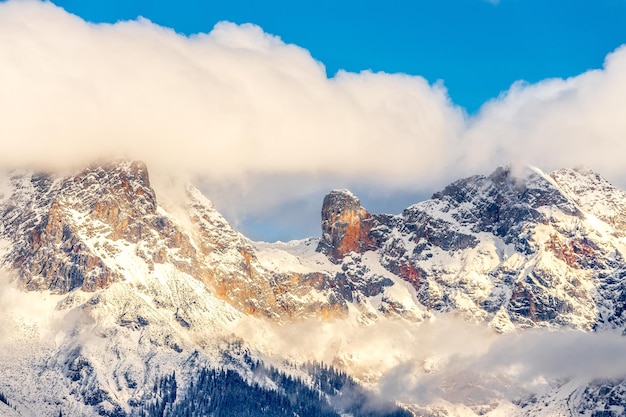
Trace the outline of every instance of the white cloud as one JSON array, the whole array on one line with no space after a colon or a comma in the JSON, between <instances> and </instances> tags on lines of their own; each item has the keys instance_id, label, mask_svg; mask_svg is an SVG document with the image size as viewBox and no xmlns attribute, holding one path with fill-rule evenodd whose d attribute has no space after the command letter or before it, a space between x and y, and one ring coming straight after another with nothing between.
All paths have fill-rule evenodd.
<instances>
[{"instance_id":1,"label":"white cloud","mask_svg":"<svg viewBox=\"0 0 626 417\"><path fill-rule=\"evenodd\" d=\"M455 354L441 354L433 366L424 366L425 359L415 356L391 369L380 379L380 391L390 398L427 405L442 398L453 403L460 402L467 404L486 404L491 401L507 399L511 401L523 398L531 393L539 394L573 379L581 384L595 380L609 379L620 380L626 377L626 365L622 359L625 342L623 336L613 333L596 334L571 331L558 331L540 330L482 339L483 350L464 350L461 343ZM480 333L464 324L458 323L457 327L464 330L468 340L480 343ZM442 347L450 343L450 335L439 335L437 341Z\"/></svg>"},{"instance_id":2,"label":"white cloud","mask_svg":"<svg viewBox=\"0 0 626 417\"><path fill-rule=\"evenodd\" d=\"M594 380L603 379L621 380L626 377L626 362L622 361L626 339L618 333L590 333L568 330L541 329L503 335L494 333L486 324L471 324L449 315L436 315L434 320L421 323L410 323L403 321L386 321L356 326L352 323L340 320L325 322L314 320L304 321L285 326L262 324L255 320L242 322L234 332L276 360L308 361L312 359L339 366L377 390L384 398L422 406L437 405L441 399L454 404L478 405L519 400L534 394L539 396L573 379L579 382L569 390Z\"/></svg>"},{"instance_id":3,"label":"white cloud","mask_svg":"<svg viewBox=\"0 0 626 417\"><path fill-rule=\"evenodd\" d=\"M260 218L280 210L281 205L337 187L378 188L381 193L431 191L458 177L492 170L495 166L512 162L528 162L546 169L585 164L620 181L626 172L620 157L626 149L626 122L626 49L622 48L609 55L603 69L590 71L567 80L548 80L532 85L517 83L500 97L485 104L477 115L470 118L451 102L442 83L430 85L423 77L400 74L340 72L328 80L322 63L315 61L305 49L285 43L254 25L219 24L209 33L186 37L142 19L114 24L90 24L49 3L28 0L0 3L0 109L1 165L79 165L96 157L123 156L145 160L151 168L203 178L206 190L227 190L221 196L210 195L227 214ZM308 212L301 222L317 223L318 216ZM231 208L247 195L245 210Z\"/></svg>"},{"instance_id":4,"label":"white cloud","mask_svg":"<svg viewBox=\"0 0 626 417\"><path fill-rule=\"evenodd\" d=\"M519 81L498 98L486 103L475 118L469 121L465 136L468 145L469 157L477 166L516 160L535 164L545 169L582 165L587 165L619 181L622 186L626 185L622 178L625 171L621 156L626 150L626 119L622 116L626 110L626 97L623 93L626 89L626 47L622 47L607 56L603 69L588 71L578 76L567 79L550 79L531 85Z\"/></svg>"},{"instance_id":5,"label":"white cloud","mask_svg":"<svg viewBox=\"0 0 626 417\"><path fill-rule=\"evenodd\" d=\"M54 341L56 334L66 328L70 324L59 321L56 314L50 315L62 297L57 295L43 292L24 292L17 284L5 271L0 271L0 323L0 350L7 349L6 344L10 345L17 340L25 340L29 338Z\"/></svg>"},{"instance_id":6,"label":"white cloud","mask_svg":"<svg viewBox=\"0 0 626 417\"><path fill-rule=\"evenodd\" d=\"M364 72L359 74L342 72L327 80L324 69L307 51L263 32L258 26L220 23L210 33L185 37L141 19L112 25L91 25L46 2L11 2L0 5L0 59L3 63L0 85L4 98L0 104L4 120L0 133L11 145L3 155L4 162L59 163L121 153L146 160L153 165L181 169L216 178L237 178L259 174L285 174L302 173L375 178L404 184L440 165L430 157L443 158L462 123L461 112L450 104L444 88L430 85L421 77Z\"/></svg>"}]
</instances>

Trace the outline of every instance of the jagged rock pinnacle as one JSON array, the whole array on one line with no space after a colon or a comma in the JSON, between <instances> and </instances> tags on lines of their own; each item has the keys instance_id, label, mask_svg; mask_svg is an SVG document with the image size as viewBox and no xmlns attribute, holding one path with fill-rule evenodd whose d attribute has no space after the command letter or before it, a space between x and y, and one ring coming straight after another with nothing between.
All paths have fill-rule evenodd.
<instances>
[{"instance_id":1,"label":"jagged rock pinnacle","mask_svg":"<svg viewBox=\"0 0 626 417\"><path fill-rule=\"evenodd\" d=\"M331 260L336 261L340 260L352 251L359 253L375 249L376 245L370 234L374 221L370 213L361 206L358 198L348 190L332 190L324 199L322 209L322 238L317 250L325 253Z\"/></svg>"}]
</instances>

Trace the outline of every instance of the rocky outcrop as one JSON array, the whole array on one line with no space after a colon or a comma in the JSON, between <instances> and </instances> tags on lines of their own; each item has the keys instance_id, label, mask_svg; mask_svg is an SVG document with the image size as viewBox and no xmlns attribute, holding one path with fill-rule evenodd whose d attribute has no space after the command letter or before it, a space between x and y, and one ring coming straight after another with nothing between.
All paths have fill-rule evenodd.
<instances>
[{"instance_id":1,"label":"rocky outcrop","mask_svg":"<svg viewBox=\"0 0 626 417\"><path fill-rule=\"evenodd\" d=\"M324 199L322 209L322 238L319 245L318 250L326 254L334 261L339 261L351 252L362 253L368 250L373 250L377 248L376 242L370 234L372 228L376 225L376 221L360 204L359 199L347 190L333 190Z\"/></svg>"},{"instance_id":2,"label":"rocky outcrop","mask_svg":"<svg viewBox=\"0 0 626 417\"><path fill-rule=\"evenodd\" d=\"M508 168L498 168L489 176L478 175L454 182L425 201L411 206L398 215L372 215L362 208L357 198L347 191L334 191L325 197L322 212L322 236L318 248L334 263L355 262L349 255L374 250L381 266L413 287L418 302L428 309L443 312L454 311L473 320L492 321L495 327L512 322L517 327L568 326L586 330L625 322L620 302L626 282L622 269L622 245L617 239L624 235L623 225L626 208L626 193L616 189L597 174L587 169L561 170L549 175L533 169L516 175ZM366 281L369 273L361 273L359 278ZM359 281L358 272L351 281Z\"/></svg>"},{"instance_id":3,"label":"rocky outcrop","mask_svg":"<svg viewBox=\"0 0 626 417\"><path fill-rule=\"evenodd\" d=\"M65 293L79 288L88 291L106 287L120 277L106 266L101 258L95 255L85 244L76 233L74 228L67 218L61 206L55 202L51 207L44 221L34 227L27 239L27 245L18 249L21 254L13 259L13 266L18 272L21 280L28 289L48 290L60 293Z\"/></svg>"},{"instance_id":4,"label":"rocky outcrop","mask_svg":"<svg viewBox=\"0 0 626 417\"><path fill-rule=\"evenodd\" d=\"M110 233L107 237L113 240L124 239L135 244L143 239L149 233L144 222L146 216L152 216L156 214L157 204L155 192L150 185L147 167L141 162L133 161L131 162L120 162L116 164L96 165L90 167L72 179L72 186L68 195L83 196L74 203L75 208L88 213L91 219L103 222L111 227Z\"/></svg>"},{"instance_id":5,"label":"rocky outcrop","mask_svg":"<svg viewBox=\"0 0 626 417\"><path fill-rule=\"evenodd\" d=\"M112 261L120 253L113 243L120 241L138 245L136 254L146 262L150 268L156 263L171 262L185 272L201 275L202 267L189 238L167 217L157 213L156 195L150 184L147 168L143 163L134 161L117 161L110 163L92 165L75 175L62 177L44 173L15 172L11 177L12 195L0 202L2 227L0 235L13 244L3 260L27 288L64 293L77 289L92 291L106 287L123 276Z\"/></svg>"}]
</instances>

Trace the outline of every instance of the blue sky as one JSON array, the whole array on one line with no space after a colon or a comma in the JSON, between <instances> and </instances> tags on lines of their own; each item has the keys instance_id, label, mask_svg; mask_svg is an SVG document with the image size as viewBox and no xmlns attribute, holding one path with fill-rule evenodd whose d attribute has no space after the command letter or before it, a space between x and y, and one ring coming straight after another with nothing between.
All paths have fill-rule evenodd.
<instances>
[{"instance_id":1,"label":"blue sky","mask_svg":"<svg viewBox=\"0 0 626 417\"><path fill-rule=\"evenodd\" d=\"M0 165L55 165L66 168L101 157L120 156L145 160L155 177L173 175L193 180L237 228L254 239L270 240L319 236L322 197L333 188L351 188L370 212L398 213L456 179L475 174L487 174L500 165L533 165L545 170L586 165L626 188L626 46L626 0L502 0L496 3L481 0L379 1L154 1L132 0L47 2L10 0L0 2L0 90L8 100L0 100L0 136L14 139L3 143Z\"/></svg>"},{"instance_id":2,"label":"blue sky","mask_svg":"<svg viewBox=\"0 0 626 417\"><path fill-rule=\"evenodd\" d=\"M184 0L180 1L114 0L105 1L55 0L55 4L92 22L114 22L143 16L158 24L188 35L200 32L209 32L217 22L225 20L237 23L253 23L262 27L264 31L281 37L284 42L296 44L309 50L314 58L323 62L330 77L339 69L356 72L366 69L420 75L431 81L443 80L453 101L473 114L487 99L496 97L516 80L523 80L533 83L546 78L575 76L589 69L600 68L606 55L626 41L626 0L503 0L497 3L478 0L380 0L224 1Z\"/></svg>"}]
</instances>

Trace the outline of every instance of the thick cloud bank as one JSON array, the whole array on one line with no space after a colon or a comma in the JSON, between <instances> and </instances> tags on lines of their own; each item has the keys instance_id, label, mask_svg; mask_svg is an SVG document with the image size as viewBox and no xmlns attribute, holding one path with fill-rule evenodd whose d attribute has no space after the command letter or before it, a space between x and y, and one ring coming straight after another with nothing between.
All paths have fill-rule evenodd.
<instances>
[{"instance_id":1,"label":"thick cloud bank","mask_svg":"<svg viewBox=\"0 0 626 417\"><path fill-rule=\"evenodd\" d=\"M626 150L626 48L620 48L607 57L604 67L567 80L553 79L530 85L518 82L499 97L485 104L477 115L470 117L450 100L442 83L429 84L423 77L401 74L340 72L328 79L322 63L313 59L306 49L285 43L256 26L221 22L211 32L187 37L142 19L114 24L90 24L49 3L28 0L0 3L0 101L2 149L0 165L75 166L97 158L121 156L145 160L152 169L202 178L206 189L221 192L225 205L247 195L246 212L261 216L282 204L295 205L308 195L335 187L376 187L382 193L433 189L464 175L489 171L498 165L514 162L533 163L545 169L584 164L625 185L622 157Z\"/></svg>"},{"instance_id":2,"label":"thick cloud bank","mask_svg":"<svg viewBox=\"0 0 626 417\"><path fill-rule=\"evenodd\" d=\"M455 404L476 405L521 400L534 394L540 395L571 380L577 380L580 387L593 380L623 380L626 376L626 363L623 359L626 339L618 332L592 333L569 330L534 329L503 335L495 333L484 324L471 324L449 315L437 315L435 319L421 323L410 323L403 321L385 321L356 326L349 321L320 322L315 320L293 323L288 326L261 326L256 322L243 322L235 333L277 360L292 359L302 362L313 359L321 362L338 364L350 373L378 390L384 398L422 406L431 406L442 400Z\"/></svg>"},{"instance_id":3,"label":"thick cloud bank","mask_svg":"<svg viewBox=\"0 0 626 417\"><path fill-rule=\"evenodd\" d=\"M431 86L421 77L367 73L356 74L341 72L329 80L321 63L315 61L306 50L286 43L255 26L220 23L210 33L186 37L142 19L110 25L91 25L50 4L34 2L11 2L0 5L0 53L3 120L0 131L10 147L2 156L6 162L64 163L119 153L148 160L152 164L214 177L237 178L254 174L329 174L338 176L380 178L384 181L411 183L410 177L436 169L449 150L455 147L462 121L461 112L450 104L443 86Z\"/></svg>"},{"instance_id":4,"label":"thick cloud bank","mask_svg":"<svg viewBox=\"0 0 626 417\"><path fill-rule=\"evenodd\" d=\"M451 402L484 403L497 399L517 400L533 393L543 392L548 388L573 379L581 381L606 380L623 380L626 376L626 365L622 359L626 343L623 336L613 333L588 333L572 331L551 331L541 330L495 337L486 337L466 324L456 323L457 328L465 332L465 337L475 345L482 346L483 350L466 348L463 344L458 344L455 352L446 352L445 348L454 336L441 334L434 338L434 347L438 344L444 350L434 350L437 354L431 357L413 356L388 371L380 380L380 391L388 397L426 405L440 397Z\"/></svg>"}]
</instances>

